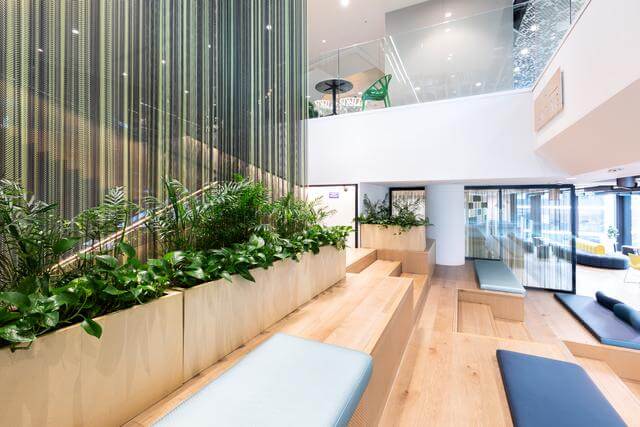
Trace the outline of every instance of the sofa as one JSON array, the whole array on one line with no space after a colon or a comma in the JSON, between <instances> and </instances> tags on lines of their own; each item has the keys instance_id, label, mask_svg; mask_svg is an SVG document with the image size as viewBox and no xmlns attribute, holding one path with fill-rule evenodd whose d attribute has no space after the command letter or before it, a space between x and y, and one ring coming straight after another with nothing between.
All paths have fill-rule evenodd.
<instances>
[{"instance_id":1,"label":"sofa","mask_svg":"<svg viewBox=\"0 0 640 427\"><path fill-rule=\"evenodd\" d=\"M629 268L629 259L627 256L618 253L601 255L576 249L577 262L578 264L600 268L614 269L625 270Z\"/></svg>"}]
</instances>

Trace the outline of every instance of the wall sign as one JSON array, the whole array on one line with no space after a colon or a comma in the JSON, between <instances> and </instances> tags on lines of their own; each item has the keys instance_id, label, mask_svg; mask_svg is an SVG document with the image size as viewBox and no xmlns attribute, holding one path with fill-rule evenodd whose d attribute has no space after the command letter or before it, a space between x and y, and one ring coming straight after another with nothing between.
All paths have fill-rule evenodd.
<instances>
[{"instance_id":1,"label":"wall sign","mask_svg":"<svg viewBox=\"0 0 640 427\"><path fill-rule=\"evenodd\" d=\"M329 198L332 199L338 199L339 197L339 192L329 192Z\"/></svg>"},{"instance_id":2,"label":"wall sign","mask_svg":"<svg viewBox=\"0 0 640 427\"><path fill-rule=\"evenodd\" d=\"M563 73L559 68L551 78L534 102L534 115L535 131L537 132L541 129L563 110L564 106L563 95Z\"/></svg>"}]
</instances>

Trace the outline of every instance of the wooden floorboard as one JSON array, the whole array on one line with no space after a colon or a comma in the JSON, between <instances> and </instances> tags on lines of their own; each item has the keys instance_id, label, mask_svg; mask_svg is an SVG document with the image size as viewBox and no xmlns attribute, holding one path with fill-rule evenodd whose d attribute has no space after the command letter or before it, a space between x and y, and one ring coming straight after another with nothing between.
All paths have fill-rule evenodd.
<instances>
[{"instance_id":1,"label":"wooden floorboard","mask_svg":"<svg viewBox=\"0 0 640 427\"><path fill-rule=\"evenodd\" d=\"M374 262L359 273L360 276L377 277L395 276L399 276L402 272L401 267L401 263L396 261L375 260Z\"/></svg>"},{"instance_id":2,"label":"wooden floorboard","mask_svg":"<svg viewBox=\"0 0 640 427\"><path fill-rule=\"evenodd\" d=\"M497 332L494 317L490 307L488 305L461 301L458 304L458 332L468 333L489 336L497 336Z\"/></svg>"}]
</instances>

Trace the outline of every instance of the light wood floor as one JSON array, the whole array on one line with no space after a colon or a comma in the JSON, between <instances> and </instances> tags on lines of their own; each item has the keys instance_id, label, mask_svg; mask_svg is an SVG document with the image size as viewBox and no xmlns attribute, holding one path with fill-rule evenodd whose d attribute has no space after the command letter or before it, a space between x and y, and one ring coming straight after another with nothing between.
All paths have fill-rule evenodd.
<instances>
[{"instance_id":1,"label":"light wood floor","mask_svg":"<svg viewBox=\"0 0 640 427\"><path fill-rule=\"evenodd\" d=\"M563 341L569 341L598 346L599 342L555 300L551 291L529 291L525 299L525 322L515 322L489 317L491 312L486 305L470 303L457 304L457 289L478 288L472 266L468 263L462 267L437 267L432 279L424 308L411 337L402 364L383 414L381 426L421 426L425 425L450 426L508 426L512 424L507 402L495 355L496 349L502 348L581 364L604 394L629 425L640 425L639 382L621 378L603 361L573 356Z\"/></svg>"}]
</instances>

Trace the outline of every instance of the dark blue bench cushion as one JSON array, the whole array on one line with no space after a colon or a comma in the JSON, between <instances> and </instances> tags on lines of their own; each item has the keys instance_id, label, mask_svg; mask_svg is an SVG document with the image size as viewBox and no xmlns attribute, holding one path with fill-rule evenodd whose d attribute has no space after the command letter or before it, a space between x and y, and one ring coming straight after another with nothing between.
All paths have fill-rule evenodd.
<instances>
[{"instance_id":1,"label":"dark blue bench cushion","mask_svg":"<svg viewBox=\"0 0 640 427\"><path fill-rule=\"evenodd\" d=\"M498 361L514 425L520 427L570 426L583 427L609 426L613 427L625 426L624 422L581 367L571 363L535 356L503 350L497 350Z\"/></svg>"},{"instance_id":2,"label":"dark blue bench cushion","mask_svg":"<svg viewBox=\"0 0 640 427\"><path fill-rule=\"evenodd\" d=\"M617 269L625 269L629 268L629 257L619 254L614 254L600 255L578 250L576 250L577 263L583 265L600 268Z\"/></svg>"},{"instance_id":3,"label":"dark blue bench cushion","mask_svg":"<svg viewBox=\"0 0 640 427\"><path fill-rule=\"evenodd\" d=\"M603 344L623 347L633 349L640 349L640 332L635 330L633 327L617 317L614 313L601 305L591 297L569 294L562 294L556 293L555 297Z\"/></svg>"},{"instance_id":4,"label":"dark blue bench cushion","mask_svg":"<svg viewBox=\"0 0 640 427\"><path fill-rule=\"evenodd\" d=\"M372 371L372 360L370 355L358 351L283 334L277 334L251 352L225 373L190 397L157 422L155 426L296 426L346 426L354 412L369 381Z\"/></svg>"},{"instance_id":5,"label":"dark blue bench cushion","mask_svg":"<svg viewBox=\"0 0 640 427\"><path fill-rule=\"evenodd\" d=\"M475 260L474 264L479 284L481 289L485 290L505 292L521 294L527 293L520 282L506 265L503 261L481 260Z\"/></svg>"}]
</instances>

